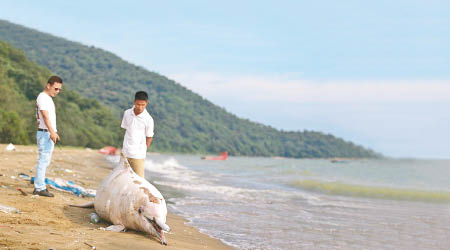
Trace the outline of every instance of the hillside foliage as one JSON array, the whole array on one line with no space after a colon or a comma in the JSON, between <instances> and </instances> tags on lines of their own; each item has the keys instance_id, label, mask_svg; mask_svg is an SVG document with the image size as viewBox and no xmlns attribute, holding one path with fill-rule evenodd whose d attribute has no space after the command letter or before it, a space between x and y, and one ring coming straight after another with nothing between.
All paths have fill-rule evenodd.
<instances>
[{"instance_id":1,"label":"hillside foliage","mask_svg":"<svg viewBox=\"0 0 450 250\"><path fill-rule=\"evenodd\" d=\"M157 151L195 153L216 153L227 150L231 155L300 157L376 157L377 153L329 134L311 131L280 131L268 126L240 118L217 106L167 77L134 65L105 50L70 41L5 21L0 20L0 40L5 41L22 50L30 60L49 69L63 78L68 86L90 100L95 99L91 104L101 107L100 102L111 109L115 117L111 117L106 109L89 109L88 117L101 116L104 111L108 120L92 124L96 127L91 132L99 133L105 129L111 144L120 145L121 136L111 136L118 131L115 127L121 119L124 110L132 106L134 93L140 89L149 92L149 101L148 110L155 120L155 137L152 144L152 150ZM29 94L21 92L16 94L18 98L29 98L36 94L34 89ZM77 137L89 137L82 140L95 139L89 135L77 134ZM87 113L78 105L74 104L81 113ZM78 96L72 100L77 103L82 97ZM60 127L62 131L71 127ZM100 145L98 139L94 145ZM73 105L67 102L67 106Z\"/></svg>"},{"instance_id":2,"label":"hillside foliage","mask_svg":"<svg viewBox=\"0 0 450 250\"><path fill-rule=\"evenodd\" d=\"M37 96L43 89L46 82L51 75L49 70L28 60L23 51L14 48L0 40L0 143L7 143L24 144L35 143L37 124L35 116L35 101ZM60 144L65 145L73 145L97 148L107 144L115 144L119 140L120 132L118 121L109 109L95 99L84 98L79 94L63 85L63 91L54 99L57 115L57 126L61 139Z\"/></svg>"}]
</instances>

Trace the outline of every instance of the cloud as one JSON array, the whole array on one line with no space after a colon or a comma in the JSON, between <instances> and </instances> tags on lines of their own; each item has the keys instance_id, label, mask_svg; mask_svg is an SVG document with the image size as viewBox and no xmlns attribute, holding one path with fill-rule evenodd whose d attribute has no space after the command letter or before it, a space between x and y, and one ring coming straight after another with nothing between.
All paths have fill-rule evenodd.
<instances>
[{"instance_id":1,"label":"cloud","mask_svg":"<svg viewBox=\"0 0 450 250\"><path fill-rule=\"evenodd\" d=\"M450 138L448 130L450 119L446 112L450 107L450 81L427 81L423 80L405 81L313 81L301 80L302 74L293 74L273 76L263 76L218 74L210 72L187 72L189 73L165 74L190 89L239 116L281 129L290 130L313 130L331 134L370 148L389 156L400 157L432 157L449 158L447 142Z\"/></svg>"},{"instance_id":2,"label":"cloud","mask_svg":"<svg viewBox=\"0 0 450 250\"><path fill-rule=\"evenodd\" d=\"M313 102L316 103L366 103L403 102L450 102L450 80L390 80L378 81L374 80L358 81L354 80L350 81L319 81L301 80L299 75L260 76L220 74L209 72L190 72L186 73L181 73L167 74L171 78L195 92L209 99L226 98L235 98L244 99L250 101L265 101L299 103Z\"/></svg>"}]
</instances>

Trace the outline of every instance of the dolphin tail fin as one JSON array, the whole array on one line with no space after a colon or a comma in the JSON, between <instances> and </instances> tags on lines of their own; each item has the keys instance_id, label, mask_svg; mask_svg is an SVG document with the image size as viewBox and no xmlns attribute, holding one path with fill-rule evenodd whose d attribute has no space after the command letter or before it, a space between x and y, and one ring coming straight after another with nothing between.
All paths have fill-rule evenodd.
<instances>
[{"instance_id":1,"label":"dolphin tail fin","mask_svg":"<svg viewBox=\"0 0 450 250\"><path fill-rule=\"evenodd\" d=\"M86 208L94 208L94 202L88 202L90 203L82 204L83 205L70 204L69 206L73 207Z\"/></svg>"},{"instance_id":2,"label":"dolphin tail fin","mask_svg":"<svg viewBox=\"0 0 450 250\"><path fill-rule=\"evenodd\" d=\"M123 164L125 168L131 168L131 166L128 160L123 153L122 151L121 153L121 157L123 160Z\"/></svg>"}]
</instances>

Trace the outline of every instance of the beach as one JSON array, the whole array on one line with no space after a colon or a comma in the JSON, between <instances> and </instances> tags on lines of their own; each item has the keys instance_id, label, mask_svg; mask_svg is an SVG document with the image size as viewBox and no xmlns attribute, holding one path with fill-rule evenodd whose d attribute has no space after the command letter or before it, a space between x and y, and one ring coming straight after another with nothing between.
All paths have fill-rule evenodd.
<instances>
[{"instance_id":1,"label":"beach","mask_svg":"<svg viewBox=\"0 0 450 250\"><path fill-rule=\"evenodd\" d=\"M0 249L91 249L93 245L97 249L232 249L220 241L201 233L195 228L185 225L186 219L170 213L167 218L167 223L171 228L171 232L165 235L169 246L163 246L157 238L143 233L130 230L120 233L101 230L111 224L102 220L97 224L90 223L89 213L95 212L93 208L82 208L70 207L69 204L84 204L94 199L78 197L71 193L48 188L55 195L54 199L32 195L33 186L30 182L19 177L20 172L34 177L38 154L36 145L26 146L16 146L16 151L5 151L5 144L0 144L0 205L17 208L20 213L6 213L0 212ZM97 189L101 181L112 169L111 163L95 150L65 147L55 147L51 164L47 171L46 177L70 180L84 188ZM16 189L21 188L26 194L26 196Z\"/></svg>"}]
</instances>

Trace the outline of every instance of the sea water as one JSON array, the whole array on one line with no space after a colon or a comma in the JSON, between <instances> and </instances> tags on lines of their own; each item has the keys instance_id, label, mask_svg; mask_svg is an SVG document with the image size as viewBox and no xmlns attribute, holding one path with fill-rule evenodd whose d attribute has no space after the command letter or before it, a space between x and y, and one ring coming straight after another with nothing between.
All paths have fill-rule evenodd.
<instances>
[{"instance_id":1,"label":"sea water","mask_svg":"<svg viewBox=\"0 0 450 250\"><path fill-rule=\"evenodd\" d=\"M213 161L201 160L200 156L186 155L151 155L146 158L146 177L156 185L166 198L170 212L180 215L188 219L187 223L237 249L450 249L450 160L431 160L397 159L332 161L328 160L243 157L230 157L224 161Z\"/></svg>"}]
</instances>

